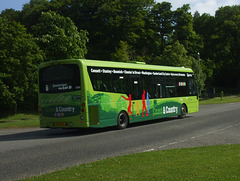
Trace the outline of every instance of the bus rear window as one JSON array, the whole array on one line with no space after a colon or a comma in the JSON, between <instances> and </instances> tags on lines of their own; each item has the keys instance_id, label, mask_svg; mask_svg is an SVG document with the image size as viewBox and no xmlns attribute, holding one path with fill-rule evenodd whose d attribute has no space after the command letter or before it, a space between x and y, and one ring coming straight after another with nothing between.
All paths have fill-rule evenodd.
<instances>
[{"instance_id":1,"label":"bus rear window","mask_svg":"<svg viewBox=\"0 0 240 181\"><path fill-rule=\"evenodd\" d=\"M74 64L64 64L62 65L57 65L41 68L39 74L39 83L40 93L51 93L68 92L78 90L82 89L81 88L80 77L80 73L78 65Z\"/></svg>"}]
</instances>

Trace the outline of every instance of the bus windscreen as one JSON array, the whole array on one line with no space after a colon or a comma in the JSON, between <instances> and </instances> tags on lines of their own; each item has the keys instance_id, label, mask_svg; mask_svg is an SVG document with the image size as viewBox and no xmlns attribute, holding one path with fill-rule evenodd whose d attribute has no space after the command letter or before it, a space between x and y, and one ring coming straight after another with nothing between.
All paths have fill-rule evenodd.
<instances>
[{"instance_id":1,"label":"bus windscreen","mask_svg":"<svg viewBox=\"0 0 240 181\"><path fill-rule=\"evenodd\" d=\"M40 93L53 93L68 92L78 90L82 89L81 88L80 77L80 73L78 65L74 64L64 64L60 65L55 65L47 67L40 69L39 73L39 77Z\"/></svg>"}]
</instances>

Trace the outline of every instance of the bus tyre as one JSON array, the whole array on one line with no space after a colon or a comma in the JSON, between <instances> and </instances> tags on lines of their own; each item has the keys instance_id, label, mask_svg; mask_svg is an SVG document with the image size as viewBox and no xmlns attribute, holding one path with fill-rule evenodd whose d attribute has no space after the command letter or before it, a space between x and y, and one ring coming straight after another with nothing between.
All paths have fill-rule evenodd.
<instances>
[{"instance_id":1,"label":"bus tyre","mask_svg":"<svg viewBox=\"0 0 240 181\"><path fill-rule=\"evenodd\" d=\"M181 110L180 109L181 113L178 117L182 119L185 118L186 118L187 110L186 106L187 105L183 104L182 103Z\"/></svg>"},{"instance_id":2,"label":"bus tyre","mask_svg":"<svg viewBox=\"0 0 240 181\"><path fill-rule=\"evenodd\" d=\"M117 121L117 128L120 129L125 129L128 125L128 121L129 121L127 113L125 111L121 111L118 116Z\"/></svg>"}]
</instances>

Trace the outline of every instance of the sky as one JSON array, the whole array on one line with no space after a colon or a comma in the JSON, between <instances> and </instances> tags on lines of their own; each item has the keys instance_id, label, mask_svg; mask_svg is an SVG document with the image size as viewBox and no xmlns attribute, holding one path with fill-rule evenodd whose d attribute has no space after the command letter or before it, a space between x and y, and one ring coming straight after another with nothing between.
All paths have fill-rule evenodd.
<instances>
[{"instance_id":1,"label":"sky","mask_svg":"<svg viewBox=\"0 0 240 181\"><path fill-rule=\"evenodd\" d=\"M12 9L10 8L17 10L22 10L22 6L26 3L30 2L30 0L0 0L0 12L2 12L2 10L8 9Z\"/></svg>"},{"instance_id":2,"label":"sky","mask_svg":"<svg viewBox=\"0 0 240 181\"><path fill-rule=\"evenodd\" d=\"M231 5L229 6L236 5L240 5L240 0L164 0L171 3L173 7L172 6L172 10L176 10L178 7L182 7L183 4L190 4L192 14L194 14L195 11L197 11L201 14L206 13L210 14L213 16L215 15L215 11L220 7L226 6ZM26 3L27 3L31 0L0 0L0 12L3 10L12 8L13 9L18 10L22 10L22 6ZM164 2L161 0L154 0L157 2Z\"/></svg>"},{"instance_id":3,"label":"sky","mask_svg":"<svg viewBox=\"0 0 240 181\"><path fill-rule=\"evenodd\" d=\"M176 10L177 8L182 7L183 4L190 4L191 12L193 15L197 10L200 14L207 13L213 16L215 15L215 11L218 10L219 7L229 6L236 5L240 5L240 0L164 0L171 3L172 5L172 10ZM164 2L161 0L156 0L156 2Z\"/></svg>"}]
</instances>

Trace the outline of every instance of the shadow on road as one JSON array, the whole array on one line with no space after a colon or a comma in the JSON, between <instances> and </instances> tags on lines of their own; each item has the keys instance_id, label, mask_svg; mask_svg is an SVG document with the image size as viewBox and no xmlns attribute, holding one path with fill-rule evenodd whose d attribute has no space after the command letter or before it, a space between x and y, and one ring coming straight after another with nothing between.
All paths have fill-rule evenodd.
<instances>
[{"instance_id":1,"label":"shadow on road","mask_svg":"<svg viewBox=\"0 0 240 181\"><path fill-rule=\"evenodd\" d=\"M34 130L35 129L34 127L32 131L31 128L22 131L22 128L17 134L17 130L15 133L7 133L4 135L0 135L0 142L5 141L13 141L24 140L45 139L63 138L72 137L76 137L90 135L97 134L105 132L113 131L117 131L121 132L123 130L117 130L116 127L108 127L106 128L89 128L69 129L60 129L62 128L54 129L40 129ZM179 118L173 117L171 118L167 118L142 122L134 123L133 123L129 125L130 130L131 128L140 127L147 125L155 124L160 123L177 120ZM186 119L191 117L189 115ZM127 129L124 130L128 130L128 127Z\"/></svg>"}]
</instances>

